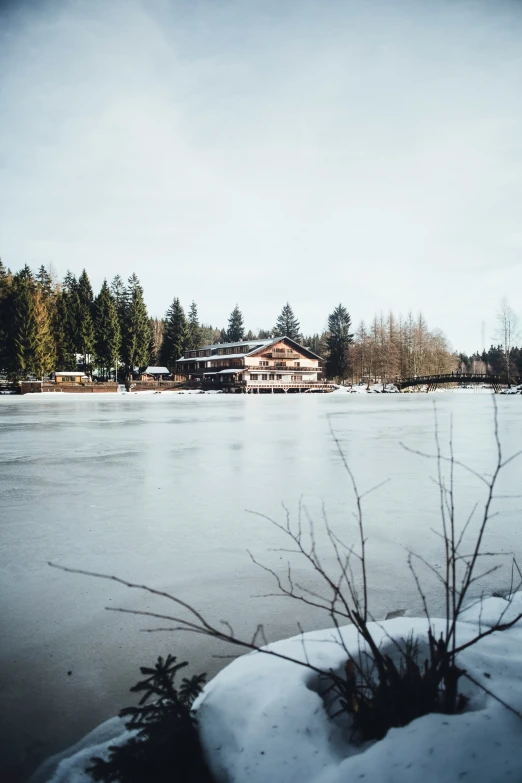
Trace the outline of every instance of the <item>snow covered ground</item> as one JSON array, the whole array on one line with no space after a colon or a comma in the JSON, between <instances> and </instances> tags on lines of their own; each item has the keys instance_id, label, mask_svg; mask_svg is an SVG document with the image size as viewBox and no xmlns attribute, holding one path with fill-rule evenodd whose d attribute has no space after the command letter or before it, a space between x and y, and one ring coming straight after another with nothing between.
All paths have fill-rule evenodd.
<instances>
[{"instance_id":1,"label":"snow covered ground","mask_svg":"<svg viewBox=\"0 0 522 783\"><path fill-rule=\"evenodd\" d=\"M210 682L196 705L202 740L212 772L219 783L345 783L361 780L391 783L456 783L465 780L483 783L522 781L522 720L469 680L461 678L460 689L470 700L466 712L455 716L432 714L416 720L404 728L390 730L384 739L362 745L351 744L349 729L341 719L330 719L321 694L325 684L317 675L302 666L257 652L236 659ZM458 663L489 690L517 710L522 712L522 621L509 630L492 634L461 654ZM128 735L118 718L102 725L63 755L50 760L34 775L30 783L88 783L89 778L83 771L90 756L103 754L108 745L125 741ZM302 660L307 656L311 663L325 670L341 671L346 656L334 629L309 633L270 645L268 649ZM458 640L461 644L476 635L479 620L483 627L494 624L506 605L505 598L489 598L467 611L458 627ZM372 624L373 637L396 654L389 637L404 639L413 631L421 640L426 639L427 620L403 617ZM357 654L357 635L352 625L341 630L347 648ZM522 592L516 595L505 621L522 611ZM442 620L435 620L435 628L442 628Z\"/></svg>"}]
</instances>

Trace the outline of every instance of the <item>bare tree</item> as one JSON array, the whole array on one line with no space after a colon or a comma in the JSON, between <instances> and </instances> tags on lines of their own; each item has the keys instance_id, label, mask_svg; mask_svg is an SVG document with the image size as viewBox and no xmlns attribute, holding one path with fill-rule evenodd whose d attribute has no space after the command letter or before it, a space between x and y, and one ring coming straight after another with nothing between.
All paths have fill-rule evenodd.
<instances>
[{"instance_id":1,"label":"bare tree","mask_svg":"<svg viewBox=\"0 0 522 783\"><path fill-rule=\"evenodd\" d=\"M512 350L515 346L516 342L520 337L520 333L517 316L509 304L507 298L504 297L501 301L496 317L497 323L497 327L495 333L495 337L499 342L503 348L507 377L508 385L510 385L512 374Z\"/></svg>"}]
</instances>

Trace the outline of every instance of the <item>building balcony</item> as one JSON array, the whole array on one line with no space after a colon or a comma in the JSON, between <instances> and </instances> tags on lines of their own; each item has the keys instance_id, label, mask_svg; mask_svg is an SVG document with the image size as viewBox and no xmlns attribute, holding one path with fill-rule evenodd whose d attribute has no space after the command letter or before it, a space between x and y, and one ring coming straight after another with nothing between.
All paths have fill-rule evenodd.
<instances>
[{"instance_id":1,"label":"building balcony","mask_svg":"<svg viewBox=\"0 0 522 783\"><path fill-rule=\"evenodd\" d=\"M298 353L293 351L283 352L275 351L271 351L263 355L269 358L278 360L282 360L303 359L302 355Z\"/></svg>"}]
</instances>

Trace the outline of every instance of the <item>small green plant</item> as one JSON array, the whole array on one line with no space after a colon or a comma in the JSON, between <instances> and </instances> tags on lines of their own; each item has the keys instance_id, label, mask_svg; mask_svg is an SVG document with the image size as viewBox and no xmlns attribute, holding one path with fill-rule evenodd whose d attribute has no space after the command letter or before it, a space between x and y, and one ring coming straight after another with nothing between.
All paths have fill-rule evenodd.
<instances>
[{"instance_id":1,"label":"small green plant","mask_svg":"<svg viewBox=\"0 0 522 783\"><path fill-rule=\"evenodd\" d=\"M97 757L92 760L92 765L86 769L95 781L108 783L208 783L212 780L203 757L192 707L195 699L201 693L206 677L205 673L184 679L178 690L174 685L174 680L178 672L187 666L187 662L176 663L176 658L168 654L166 659L159 657L154 668L141 667L140 672L147 677L131 688L131 692L143 694L138 705L120 710L120 717L128 719L127 728L137 732L126 744L110 747L108 760Z\"/></svg>"}]
</instances>

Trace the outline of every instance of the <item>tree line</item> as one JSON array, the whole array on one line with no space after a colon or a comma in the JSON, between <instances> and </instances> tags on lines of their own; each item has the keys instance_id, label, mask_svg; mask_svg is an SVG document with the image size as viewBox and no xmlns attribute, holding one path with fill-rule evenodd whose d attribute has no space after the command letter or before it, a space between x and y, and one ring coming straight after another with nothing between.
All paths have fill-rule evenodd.
<instances>
[{"instance_id":1,"label":"tree line","mask_svg":"<svg viewBox=\"0 0 522 783\"><path fill-rule=\"evenodd\" d=\"M471 357L455 354L440 330L430 330L421 313L404 318L391 314L375 316L369 324L362 322L353 329L349 311L342 303L333 308L321 333L302 335L299 321L288 302L284 305L273 326L253 332L245 328L243 313L236 303L224 328L215 328L200 322L197 305L194 300L186 312L179 298L175 297L163 318L150 318L145 304L143 289L137 276L133 273L126 282L118 275L109 284L106 279L95 297L86 269L77 277L69 270L62 281L56 280L51 270L42 265L35 274L27 265L14 275L0 260L0 370L13 377L43 377L56 370L76 370L80 364L86 372L97 371L100 377L108 378L115 367L126 377L131 377L136 368L145 369L148 365L165 366L172 372L176 362L186 351L200 349L203 345L287 336L307 347L323 359L323 375L342 381L392 381L397 377L450 372L479 361L478 354ZM520 348L503 344L479 357L485 372L505 370L507 354L511 368L520 368Z\"/></svg>"}]
</instances>

